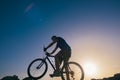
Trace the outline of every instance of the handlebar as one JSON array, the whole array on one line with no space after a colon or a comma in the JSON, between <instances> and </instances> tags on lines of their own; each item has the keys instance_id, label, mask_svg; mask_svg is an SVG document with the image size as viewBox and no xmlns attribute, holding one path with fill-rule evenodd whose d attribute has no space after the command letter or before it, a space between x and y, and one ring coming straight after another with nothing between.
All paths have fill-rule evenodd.
<instances>
[{"instance_id":1,"label":"handlebar","mask_svg":"<svg viewBox=\"0 0 120 80\"><path fill-rule=\"evenodd\" d=\"M51 57L55 57L53 56L48 52L44 49L46 48L44 46L43 51L44 51L46 56Z\"/></svg>"},{"instance_id":2,"label":"handlebar","mask_svg":"<svg viewBox=\"0 0 120 80\"><path fill-rule=\"evenodd\" d=\"M51 57L55 57L53 56L49 53L46 51L44 51L46 56Z\"/></svg>"}]
</instances>

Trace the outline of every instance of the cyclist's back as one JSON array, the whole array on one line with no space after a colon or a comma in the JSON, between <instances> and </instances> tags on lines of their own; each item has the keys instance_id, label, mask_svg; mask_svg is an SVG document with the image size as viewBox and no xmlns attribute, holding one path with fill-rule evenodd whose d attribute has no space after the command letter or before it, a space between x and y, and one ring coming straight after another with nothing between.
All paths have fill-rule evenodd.
<instances>
[{"instance_id":1,"label":"cyclist's back","mask_svg":"<svg viewBox=\"0 0 120 80\"><path fill-rule=\"evenodd\" d=\"M59 37L57 37L58 41L57 42L57 46L62 50L66 51L67 49L67 51L72 49L70 47L63 38Z\"/></svg>"},{"instance_id":2,"label":"cyclist's back","mask_svg":"<svg viewBox=\"0 0 120 80\"><path fill-rule=\"evenodd\" d=\"M63 57L65 57L69 56L70 58L71 54L71 48L70 47L63 38L59 37L57 37L57 48L58 46L61 50L61 55L62 53Z\"/></svg>"}]
</instances>

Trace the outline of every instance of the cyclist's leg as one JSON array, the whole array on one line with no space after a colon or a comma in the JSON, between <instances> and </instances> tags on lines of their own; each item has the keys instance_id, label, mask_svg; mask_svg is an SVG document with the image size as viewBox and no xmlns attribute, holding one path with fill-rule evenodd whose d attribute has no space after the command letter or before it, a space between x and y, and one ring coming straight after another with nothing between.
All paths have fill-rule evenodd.
<instances>
[{"instance_id":1,"label":"cyclist's leg","mask_svg":"<svg viewBox=\"0 0 120 80\"><path fill-rule=\"evenodd\" d=\"M59 51L55 56L55 60L56 70L60 71L60 68L59 68L62 62L62 51Z\"/></svg>"},{"instance_id":2,"label":"cyclist's leg","mask_svg":"<svg viewBox=\"0 0 120 80\"><path fill-rule=\"evenodd\" d=\"M68 65L66 65L65 68L65 69L67 80L70 80L69 76L69 72ZM64 65L67 64L69 60L69 58L65 58L67 59L64 59Z\"/></svg>"},{"instance_id":3,"label":"cyclist's leg","mask_svg":"<svg viewBox=\"0 0 120 80\"><path fill-rule=\"evenodd\" d=\"M68 62L71 56L71 51L64 51L63 54L64 65Z\"/></svg>"},{"instance_id":4,"label":"cyclist's leg","mask_svg":"<svg viewBox=\"0 0 120 80\"><path fill-rule=\"evenodd\" d=\"M61 75L60 72L60 68L59 68L62 62L61 59L62 61L61 56L62 58L61 54L61 50L60 52L57 52L59 53L55 55L55 62L56 70L52 73L54 74L50 74L51 77L55 77L56 75L56 77Z\"/></svg>"},{"instance_id":5,"label":"cyclist's leg","mask_svg":"<svg viewBox=\"0 0 120 80\"><path fill-rule=\"evenodd\" d=\"M64 65L67 64L71 56L71 52L67 51L69 52L65 52L63 57L64 61ZM67 80L70 80L69 75L68 71L69 72L68 66L70 65L67 65L66 67L65 65L65 69Z\"/></svg>"}]
</instances>

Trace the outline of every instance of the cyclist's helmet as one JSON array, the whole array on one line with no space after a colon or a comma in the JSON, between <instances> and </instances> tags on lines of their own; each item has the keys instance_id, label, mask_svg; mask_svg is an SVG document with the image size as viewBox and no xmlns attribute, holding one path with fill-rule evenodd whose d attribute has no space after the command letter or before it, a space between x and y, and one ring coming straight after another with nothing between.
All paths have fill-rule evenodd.
<instances>
[{"instance_id":1,"label":"cyclist's helmet","mask_svg":"<svg viewBox=\"0 0 120 80\"><path fill-rule=\"evenodd\" d=\"M51 38L54 42L57 38L56 36L52 36Z\"/></svg>"}]
</instances>

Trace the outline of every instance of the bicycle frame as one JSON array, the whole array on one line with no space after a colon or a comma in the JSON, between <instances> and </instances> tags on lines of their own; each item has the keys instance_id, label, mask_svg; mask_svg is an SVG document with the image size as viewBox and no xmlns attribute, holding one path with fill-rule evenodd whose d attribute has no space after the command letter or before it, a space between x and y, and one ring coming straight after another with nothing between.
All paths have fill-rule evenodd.
<instances>
[{"instance_id":1,"label":"bicycle frame","mask_svg":"<svg viewBox=\"0 0 120 80\"><path fill-rule=\"evenodd\" d=\"M50 56L48 57L47 55L44 59L46 62L46 58L54 70L56 70L55 66L54 66L49 58L49 57L53 57L55 56Z\"/></svg>"},{"instance_id":2,"label":"bicycle frame","mask_svg":"<svg viewBox=\"0 0 120 80\"><path fill-rule=\"evenodd\" d=\"M54 62L53 64L51 59L50 61L50 57L54 57L56 56L52 56L47 52L45 50L45 57L43 58L38 58L32 61L29 65L27 70L28 76L34 79L39 79L43 77L46 73L49 67L48 64L49 63L51 67L52 65L52 67L55 72L56 68L54 64ZM84 72L82 68L78 63L74 62L70 62L66 61L68 62L65 61L64 62L61 69L60 74L61 72L61 78L62 80L66 80L66 78L69 79L69 76L72 76L70 77L72 80L76 80L75 79L74 73L75 74L77 73L74 72L74 68L70 67L73 65L75 65L75 67L79 68L79 71L78 72L82 72L79 74L82 74L78 77L80 77L80 80L83 80L84 78ZM36 75L35 73L39 71L36 71L38 70L41 71L39 70L40 68L42 72L40 72L40 75ZM36 62L39 62L37 66L32 65ZM32 70L35 69L36 69L36 70ZM50 76L53 77L55 76ZM47 61L48 59L48 63ZM77 74L78 75L78 73Z\"/></svg>"}]
</instances>

